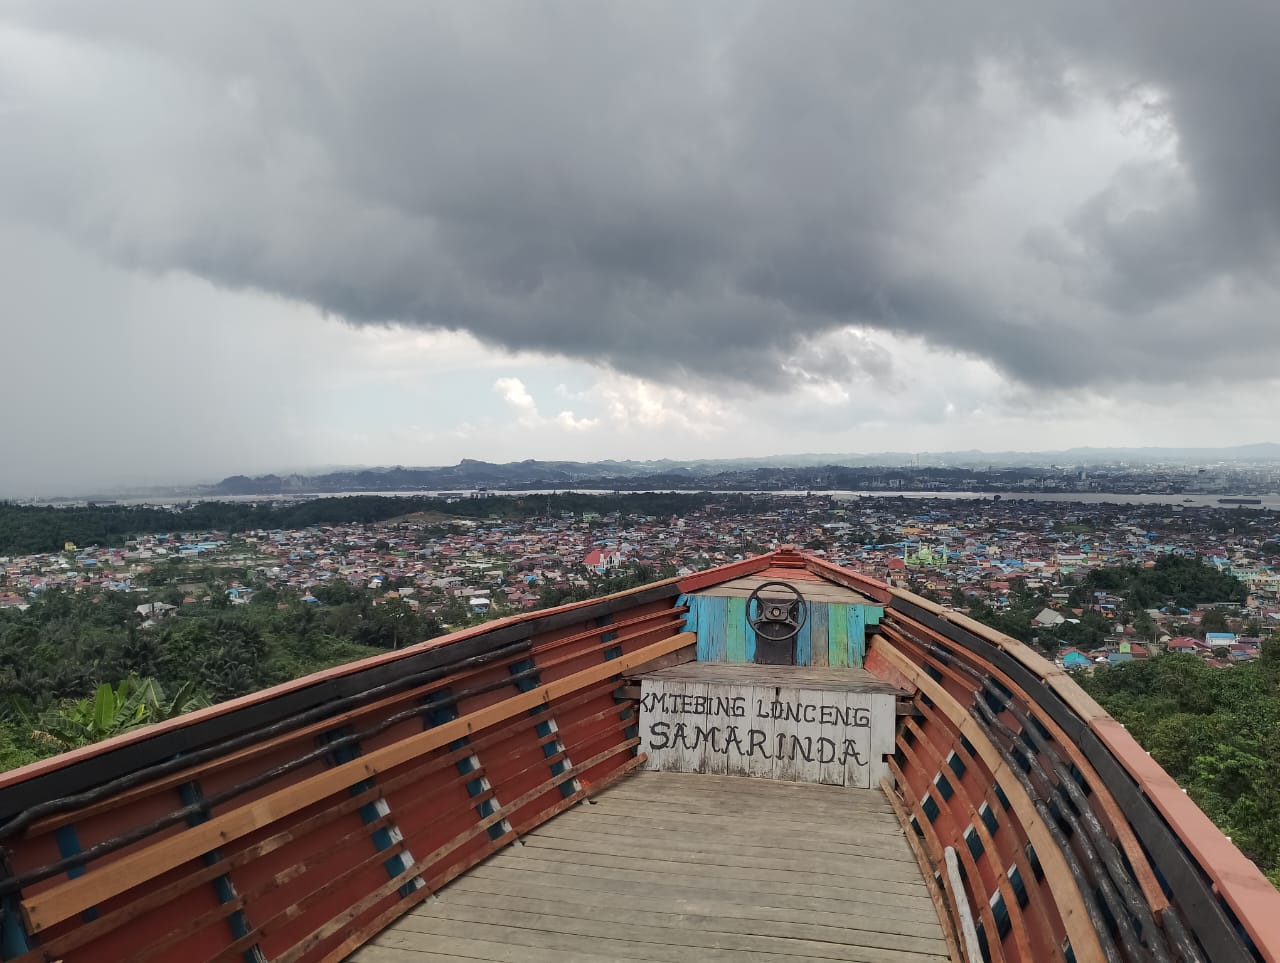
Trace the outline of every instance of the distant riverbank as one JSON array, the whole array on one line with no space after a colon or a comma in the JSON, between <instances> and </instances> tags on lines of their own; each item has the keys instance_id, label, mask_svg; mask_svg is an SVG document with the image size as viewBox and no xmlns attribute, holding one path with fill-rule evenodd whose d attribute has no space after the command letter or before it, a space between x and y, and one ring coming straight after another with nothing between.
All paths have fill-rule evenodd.
<instances>
[{"instance_id":1,"label":"distant riverbank","mask_svg":"<svg viewBox=\"0 0 1280 963\"><path fill-rule=\"evenodd\" d=\"M603 489L558 488L552 489L489 490L481 494L496 496L534 496L555 493L603 496L651 491L666 494L746 494L800 497L810 494L824 495L843 500L863 498L901 498L912 499L1029 501L1055 503L1077 503L1087 505L1167 505L1172 507L1229 509L1234 508L1280 510L1280 493L1255 495L1158 493L1054 492L998 492L863 490L705 490L660 488L611 490ZM209 495L123 498L112 500L115 505L156 505L211 501L242 503L361 496L404 497L472 497L473 490L441 490L314 492L265 495ZM1258 504L1221 504L1223 498L1257 499ZM73 505L84 501L34 502L34 504ZM108 500L94 500L101 504Z\"/></svg>"}]
</instances>

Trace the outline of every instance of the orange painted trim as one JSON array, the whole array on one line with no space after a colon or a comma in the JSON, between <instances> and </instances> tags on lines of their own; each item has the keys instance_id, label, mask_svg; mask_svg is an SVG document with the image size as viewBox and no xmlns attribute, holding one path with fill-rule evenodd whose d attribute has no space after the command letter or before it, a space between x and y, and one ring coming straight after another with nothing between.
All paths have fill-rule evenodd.
<instances>
[{"instance_id":1,"label":"orange painted trim","mask_svg":"<svg viewBox=\"0 0 1280 963\"><path fill-rule=\"evenodd\" d=\"M680 592L687 594L730 580L758 573L769 567L773 560L773 553L745 559L701 571L677 580L677 584Z\"/></svg>"}]
</instances>

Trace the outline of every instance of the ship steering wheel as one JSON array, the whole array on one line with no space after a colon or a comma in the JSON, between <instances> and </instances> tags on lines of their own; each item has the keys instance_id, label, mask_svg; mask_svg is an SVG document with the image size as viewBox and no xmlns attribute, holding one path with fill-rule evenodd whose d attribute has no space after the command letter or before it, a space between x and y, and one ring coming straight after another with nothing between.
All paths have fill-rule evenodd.
<instances>
[{"instance_id":1,"label":"ship steering wheel","mask_svg":"<svg viewBox=\"0 0 1280 963\"><path fill-rule=\"evenodd\" d=\"M746 610L748 623L758 637L771 642L784 642L795 638L804 626L808 615L808 605L799 591L787 582L772 581L762 584L753 590L747 600ZM785 589L793 596L789 599L761 598L761 592L774 587ZM753 616L753 603L758 606L758 615Z\"/></svg>"}]
</instances>

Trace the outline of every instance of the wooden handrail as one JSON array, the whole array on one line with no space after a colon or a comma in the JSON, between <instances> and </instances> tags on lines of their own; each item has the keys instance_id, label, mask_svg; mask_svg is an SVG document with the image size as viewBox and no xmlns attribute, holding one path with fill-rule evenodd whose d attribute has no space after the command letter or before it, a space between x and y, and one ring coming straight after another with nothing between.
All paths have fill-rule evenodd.
<instances>
[{"instance_id":1,"label":"wooden handrail","mask_svg":"<svg viewBox=\"0 0 1280 963\"><path fill-rule=\"evenodd\" d=\"M993 779L999 781L1017 816L1027 833L1043 866L1078 963L1101 963L1105 957L1087 910L1062 853L1041 821L1031 799L978 727L947 690L897 650L886 644L880 653L932 700L979 752Z\"/></svg>"}]
</instances>

